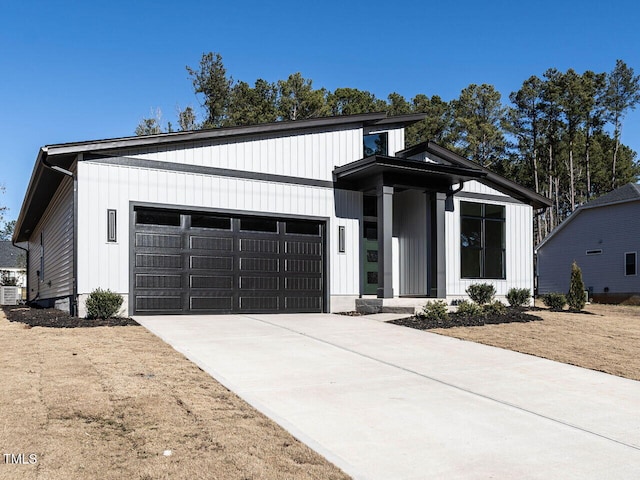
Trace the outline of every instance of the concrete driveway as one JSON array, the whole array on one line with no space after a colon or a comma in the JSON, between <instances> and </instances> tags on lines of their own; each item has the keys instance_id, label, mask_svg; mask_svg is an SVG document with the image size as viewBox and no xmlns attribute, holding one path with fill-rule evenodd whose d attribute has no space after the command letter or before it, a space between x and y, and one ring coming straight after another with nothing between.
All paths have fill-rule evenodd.
<instances>
[{"instance_id":1,"label":"concrete driveway","mask_svg":"<svg viewBox=\"0 0 640 480\"><path fill-rule=\"evenodd\" d=\"M633 381L526 355L379 322L366 317L306 314L302 315L247 315L134 317L138 321L228 387L355 478L370 479L496 478L640 479L640 382Z\"/></svg>"}]
</instances>

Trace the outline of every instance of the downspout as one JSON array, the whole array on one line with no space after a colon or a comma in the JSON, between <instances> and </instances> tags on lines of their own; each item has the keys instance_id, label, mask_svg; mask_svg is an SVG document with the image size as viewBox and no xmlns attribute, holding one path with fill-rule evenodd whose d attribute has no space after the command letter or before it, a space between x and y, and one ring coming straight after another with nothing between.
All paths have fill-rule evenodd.
<instances>
[{"instance_id":1,"label":"downspout","mask_svg":"<svg viewBox=\"0 0 640 480\"><path fill-rule=\"evenodd\" d=\"M28 298L29 294L29 277L28 273L29 257L29 250L18 245L12 239L12 245L15 247L20 249L24 251L26 255L25 267L26 289L26 295L25 302Z\"/></svg>"},{"instance_id":2,"label":"downspout","mask_svg":"<svg viewBox=\"0 0 640 480\"><path fill-rule=\"evenodd\" d=\"M445 203L445 211L452 212L454 211L454 207L453 198L454 195L462 190L464 186L464 182L460 182L458 188L457 187L454 191L450 188L449 190L446 194Z\"/></svg>"},{"instance_id":3,"label":"downspout","mask_svg":"<svg viewBox=\"0 0 640 480\"><path fill-rule=\"evenodd\" d=\"M76 211L77 205L77 178L74 173L57 165L50 163L44 155L41 160L43 165L47 168L70 177L73 179L73 194L72 207L73 229L72 233L73 237L73 285L72 296L70 300L70 314L74 316L76 315L77 299L77 250L76 240L77 242L76 227L77 215Z\"/></svg>"}]
</instances>

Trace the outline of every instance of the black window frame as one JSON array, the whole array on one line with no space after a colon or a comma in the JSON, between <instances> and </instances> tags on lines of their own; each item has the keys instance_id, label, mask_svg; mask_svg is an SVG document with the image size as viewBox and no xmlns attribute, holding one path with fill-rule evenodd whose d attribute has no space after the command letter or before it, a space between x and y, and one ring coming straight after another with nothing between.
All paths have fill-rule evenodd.
<instances>
[{"instance_id":1,"label":"black window frame","mask_svg":"<svg viewBox=\"0 0 640 480\"><path fill-rule=\"evenodd\" d=\"M460 201L460 278L465 279L473 279L506 280L506 209L504 205L489 204L474 202L468 202ZM480 226L480 238L474 240L480 244L471 246L464 243L470 243L468 238L463 235L465 221L479 222ZM500 233L501 237L499 247L487 245L487 226L490 224L495 225L500 223L501 229ZM464 254L473 252L477 252L479 265L478 264L479 275L474 275L464 274L470 269L464 265L470 257ZM491 270L487 268L488 259L497 255L501 257L501 273L497 275L486 273ZM479 213L462 213L466 210L473 209L478 210L479 206ZM495 209L500 209L501 213L499 217L495 217ZM487 207L494 211L494 214L487 214Z\"/></svg>"},{"instance_id":2,"label":"black window frame","mask_svg":"<svg viewBox=\"0 0 640 480\"><path fill-rule=\"evenodd\" d=\"M373 133L364 134L363 139L363 156L367 157L375 155L388 155L388 132L371 132ZM373 149L369 152L367 149L367 139L376 138L380 140L380 145Z\"/></svg>"},{"instance_id":3,"label":"black window frame","mask_svg":"<svg viewBox=\"0 0 640 480\"><path fill-rule=\"evenodd\" d=\"M624 256L624 260L625 276L636 276L637 274L637 252L633 251L635 252L625 252ZM632 273L629 273L629 267L632 265L633 269ZM629 257L632 256L634 262L630 263L629 261Z\"/></svg>"}]
</instances>

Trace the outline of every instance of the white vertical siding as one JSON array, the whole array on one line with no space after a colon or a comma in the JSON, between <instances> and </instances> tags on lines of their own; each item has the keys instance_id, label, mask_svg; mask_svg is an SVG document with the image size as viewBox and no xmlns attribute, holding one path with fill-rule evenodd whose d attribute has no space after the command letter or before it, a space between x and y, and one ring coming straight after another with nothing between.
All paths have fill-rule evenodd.
<instances>
[{"instance_id":1,"label":"white vertical siding","mask_svg":"<svg viewBox=\"0 0 640 480\"><path fill-rule=\"evenodd\" d=\"M498 296L505 296L510 288L528 288L533 295L533 210L531 206L523 204L455 198L455 212L445 212L446 242L447 297L457 298L466 296L465 289L473 283L489 283L494 285ZM462 279L460 273L460 200L472 202L499 204L505 206L505 248L506 276L505 280L483 279Z\"/></svg>"},{"instance_id":2,"label":"white vertical siding","mask_svg":"<svg viewBox=\"0 0 640 480\"><path fill-rule=\"evenodd\" d=\"M151 203L187 208L225 209L263 213L273 215L293 215L328 218L329 263L331 271L329 288L332 295L359 295L359 221L361 217L362 203L361 193L328 188L223 177L113 165L107 165L92 161L80 162L78 170L78 197L79 201L78 222L78 293L83 294L100 287L126 294L129 290L129 214L130 202ZM117 209L117 243L107 243L107 209ZM338 255L337 236L337 225L344 225L346 230L347 253Z\"/></svg>"},{"instance_id":3,"label":"white vertical siding","mask_svg":"<svg viewBox=\"0 0 640 480\"><path fill-rule=\"evenodd\" d=\"M277 136L260 136L240 138L217 139L176 146L148 147L141 149L133 149L122 152L122 156L167 162L246 171L332 181L332 172L335 166L343 165L362 158L363 150L363 128L343 127L343 128L320 132L303 132L297 135ZM404 142L403 129L390 130L390 147L400 150L399 144Z\"/></svg>"},{"instance_id":4,"label":"white vertical siding","mask_svg":"<svg viewBox=\"0 0 640 480\"><path fill-rule=\"evenodd\" d=\"M29 291L27 295L29 300L39 299L40 300L58 298L73 295L73 182L71 178L65 177L37 226L31 235L28 243L29 255L28 277ZM41 246L40 241L42 235L44 245L44 277L42 282L36 274L40 269Z\"/></svg>"},{"instance_id":5,"label":"white vertical siding","mask_svg":"<svg viewBox=\"0 0 640 480\"><path fill-rule=\"evenodd\" d=\"M427 234L427 202L424 192L416 190L410 190L394 194L394 235L398 236L399 258L399 295L427 295L427 275L428 271L427 252L428 243Z\"/></svg>"}]
</instances>

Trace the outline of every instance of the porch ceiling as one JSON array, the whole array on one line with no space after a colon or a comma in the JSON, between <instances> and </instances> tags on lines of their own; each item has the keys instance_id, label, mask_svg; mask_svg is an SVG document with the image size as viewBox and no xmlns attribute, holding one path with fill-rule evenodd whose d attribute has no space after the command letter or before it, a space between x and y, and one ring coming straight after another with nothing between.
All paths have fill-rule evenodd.
<instances>
[{"instance_id":1,"label":"porch ceiling","mask_svg":"<svg viewBox=\"0 0 640 480\"><path fill-rule=\"evenodd\" d=\"M333 169L333 178L338 187L352 190L365 191L380 185L392 186L399 188L416 188L434 191L447 192L453 184L458 184L465 181L486 177L487 173L481 170L472 168L452 166L402 158L379 155L374 155Z\"/></svg>"}]
</instances>

